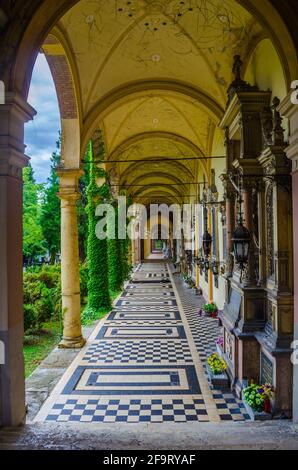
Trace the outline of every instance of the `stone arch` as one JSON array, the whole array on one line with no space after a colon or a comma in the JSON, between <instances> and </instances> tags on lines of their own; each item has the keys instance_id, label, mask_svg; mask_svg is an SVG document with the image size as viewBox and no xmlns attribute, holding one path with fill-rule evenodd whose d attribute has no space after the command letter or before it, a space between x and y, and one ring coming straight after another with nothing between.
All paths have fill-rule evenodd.
<instances>
[{"instance_id":1,"label":"stone arch","mask_svg":"<svg viewBox=\"0 0 298 470\"><path fill-rule=\"evenodd\" d=\"M141 80L129 83L117 88L107 95L100 98L97 103L88 114L85 119L83 130L83 144L88 140L94 129L98 120L117 107L131 98L136 99L134 98L139 94L143 95L144 91L149 92L155 92L174 93L194 99L212 115L214 120L218 122L222 118L224 111L220 105L210 96L201 90L185 82L174 80L161 80L154 79L152 80Z\"/></svg>"},{"instance_id":2,"label":"stone arch","mask_svg":"<svg viewBox=\"0 0 298 470\"><path fill-rule=\"evenodd\" d=\"M48 35L44 41L41 49L45 56L50 69L55 86L60 110L62 137L62 162L65 168L80 168L81 132L81 110L79 90L77 84L78 82L75 69L74 62L71 57L71 54L67 47L65 40L61 40L61 36L56 28L55 30Z\"/></svg>"},{"instance_id":3,"label":"stone arch","mask_svg":"<svg viewBox=\"0 0 298 470\"><path fill-rule=\"evenodd\" d=\"M272 97L277 96L281 99L285 97L288 91L287 86L287 81L280 58L274 45L269 38L261 37L255 42L247 55L245 71L245 78L249 83L258 85L260 89L268 89L272 90ZM266 59L266 68L263 64Z\"/></svg>"},{"instance_id":4,"label":"stone arch","mask_svg":"<svg viewBox=\"0 0 298 470\"><path fill-rule=\"evenodd\" d=\"M25 99L27 98L33 68L38 51L40 46L55 24L62 16L76 4L80 0L58 0L54 2L50 0L46 0L41 3L30 1L30 13L28 16L31 20L24 23L22 28L16 32L8 31L6 39L17 47L17 52L15 55L12 48L8 51L3 51L3 55L7 54L10 56L11 64L10 70L5 74L5 80L10 89L20 92ZM273 1L267 0L260 2L257 0L238 0L241 6L251 13L268 32L281 58L287 79L287 85L289 86L292 80L296 79L298 74L297 57L297 51L289 30L293 29L292 20L289 16L289 11L285 11L284 17L274 8ZM267 15L270 10L270 23ZM19 4L14 7L19 9ZM286 27L290 25L289 29Z\"/></svg>"},{"instance_id":5,"label":"stone arch","mask_svg":"<svg viewBox=\"0 0 298 470\"><path fill-rule=\"evenodd\" d=\"M146 133L140 134L133 136L128 139L115 149L109 157L109 161L110 160L116 159L119 154L124 150L135 143L148 139L157 138L168 138L169 140L173 140L181 143L188 147L194 155L204 157L202 151L194 144L182 136L173 133L167 132L150 132ZM206 165L205 160L199 160L203 171L207 178L207 169Z\"/></svg>"}]
</instances>

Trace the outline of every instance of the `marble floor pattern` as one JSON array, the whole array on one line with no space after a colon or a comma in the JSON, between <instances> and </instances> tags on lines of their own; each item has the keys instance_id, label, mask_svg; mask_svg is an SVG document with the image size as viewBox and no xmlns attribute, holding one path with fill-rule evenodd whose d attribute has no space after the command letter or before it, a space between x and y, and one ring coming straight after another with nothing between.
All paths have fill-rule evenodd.
<instances>
[{"instance_id":1,"label":"marble floor pattern","mask_svg":"<svg viewBox=\"0 0 298 470\"><path fill-rule=\"evenodd\" d=\"M169 266L163 262L150 262L142 265L137 269L111 313L97 325L86 346L78 355L36 417L35 422L118 423L215 422L227 420L242 421L246 419L243 406L232 394L212 390L206 376L205 365L207 355L214 351L216 338L220 333L217 322L199 318L197 306L192 302L179 281L173 274Z\"/></svg>"}]
</instances>

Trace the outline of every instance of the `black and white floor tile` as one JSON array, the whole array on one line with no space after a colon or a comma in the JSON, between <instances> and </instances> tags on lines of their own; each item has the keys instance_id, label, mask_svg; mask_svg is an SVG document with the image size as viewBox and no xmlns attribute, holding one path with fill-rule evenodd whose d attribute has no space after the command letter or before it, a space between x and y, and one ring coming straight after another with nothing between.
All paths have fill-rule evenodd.
<instances>
[{"instance_id":1,"label":"black and white floor tile","mask_svg":"<svg viewBox=\"0 0 298 470\"><path fill-rule=\"evenodd\" d=\"M196 307L182 287L174 278L169 268L164 262L143 264L136 270L132 279L108 316L99 323L86 346L79 354L36 417L36 421L95 423L137 423L202 422L226 420L245 420L242 404L231 395L218 391L212 391L208 384L204 368L207 356L213 351L215 340L220 333L216 322L198 318Z\"/></svg>"},{"instance_id":2,"label":"black and white floor tile","mask_svg":"<svg viewBox=\"0 0 298 470\"><path fill-rule=\"evenodd\" d=\"M176 279L177 290L193 337L194 342L204 369L208 381L207 366L207 358L216 351L216 340L223 335L222 329L219 325L217 319L202 316L198 316L202 302L199 297L189 293L185 288L180 279ZM246 412L245 407L242 401L236 397L229 391L224 391L213 390L213 396L221 421L242 421L250 419ZM210 389L212 389L212 385L209 383Z\"/></svg>"}]
</instances>

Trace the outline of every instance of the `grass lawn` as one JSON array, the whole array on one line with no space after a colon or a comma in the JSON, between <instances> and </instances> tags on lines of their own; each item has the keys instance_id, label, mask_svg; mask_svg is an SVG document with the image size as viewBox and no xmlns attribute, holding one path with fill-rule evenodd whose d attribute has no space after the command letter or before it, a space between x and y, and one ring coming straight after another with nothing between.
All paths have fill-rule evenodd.
<instances>
[{"instance_id":1,"label":"grass lawn","mask_svg":"<svg viewBox=\"0 0 298 470\"><path fill-rule=\"evenodd\" d=\"M58 344L61 338L61 325L59 321L55 322L45 323L40 331L35 332L29 336L25 336L24 346L25 372L25 376L26 378L30 375Z\"/></svg>"}]
</instances>

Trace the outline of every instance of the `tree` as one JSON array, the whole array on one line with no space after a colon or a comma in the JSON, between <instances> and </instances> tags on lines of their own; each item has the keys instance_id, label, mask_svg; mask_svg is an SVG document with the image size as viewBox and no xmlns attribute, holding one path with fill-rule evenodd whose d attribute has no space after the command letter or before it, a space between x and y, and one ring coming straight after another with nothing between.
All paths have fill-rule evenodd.
<instances>
[{"instance_id":1,"label":"tree","mask_svg":"<svg viewBox=\"0 0 298 470\"><path fill-rule=\"evenodd\" d=\"M61 243L60 229L61 225L61 210L60 201L57 195L59 191L59 178L57 174L57 168L61 159L61 135L57 143L57 150L52 154L51 161L51 170L50 177L44 190L42 207L40 221L44 238L45 240L46 247L50 255L51 264L54 264L57 255L60 251Z\"/></svg>"},{"instance_id":2,"label":"tree","mask_svg":"<svg viewBox=\"0 0 298 470\"><path fill-rule=\"evenodd\" d=\"M34 177L34 173L31 164L28 167L24 168L23 173L23 250L24 260L26 263L35 261L38 256L45 256L46 250L43 234L39 221L40 217L40 194L43 188L43 185L37 184Z\"/></svg>"},{"instance_id":3,"label":"tree","mask_svg":"<svg viewBox=\"0 0 298 470\"><path fill-rule=\"evenodd\" d=\"M88 241L87 252L89 276L88 289L88 303L87 310L94 313L98 312L102 309L107 309L111 307L111 300L109 290L109 286L107 240L101 240L96 237L96 226L98 221L95 215L97 205L109 198L109 190L106 182L99 187L96 181L100 178L102 179L106 177L104 170L98 168L94 160L92 142L89 142L87 160L89 163L89 176L90 180L87 190L87 195L88 203L86 210L88 217ZM96 160L102 160L105 152L103 140L100 147L100 154Z\"/></svg>"}]
</instances>

